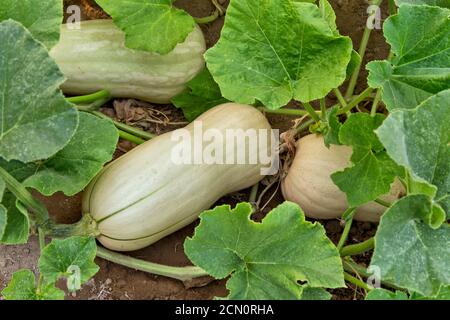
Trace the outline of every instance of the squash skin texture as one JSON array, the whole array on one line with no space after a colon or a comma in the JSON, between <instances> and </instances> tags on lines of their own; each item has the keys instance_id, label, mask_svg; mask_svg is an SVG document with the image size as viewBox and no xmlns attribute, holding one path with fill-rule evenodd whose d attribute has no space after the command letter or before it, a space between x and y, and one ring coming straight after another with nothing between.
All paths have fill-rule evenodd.
<instances>
[{"instance_id":1,"label":"squash skin texture","mask_svg":"<svg viewBox=\"0 0 450 320\"><path fill-rule=\"evenodd\" d=\"M325 145L322 136L312 134L304 137L297 141L295 157L286 177L282 183L282 192L285 199L296 203L300 205L304 211L306 216L317 219L333 219L340 218L348 206L345 193L340 190L332 181L331 176L335 172L343 170L351 165L352 148L348 146L331 145L329 150ZM356 213L354 219L359 221L378 222L386 208L374 202L370 202L358 208ZM384 201L392 202L396 200L404 194L404 188L400 181L396 179L391 186L391 190L389 194L380 197Z\"/></svg>"},{"instance_id":2,"label":"squash skin texture","mask_svg":"<svg viewBox=\"0 0 450 320\"><path fill-rule=\"evenodd\" d=\"M264 164L176 164L171 161L172 149L181 142L172 140L172 134L180 130L176 130L157 137L137 147L108 165L91 183L85 191L83 197L83 212L91 215L98 224L100 235L98 239L107 248L118 251L128 251L140 249L151 244L196 220L201 212L209 208L224 195L249 187L262 180L261 169ZM251 106L228 103L213 108L202 115L195 121L202 121L204 133L208 128L215 128L224 134L226 129L262 129L271 130L270 125L264 115ZM194 129L194 122L184 128L192 135ZM236 142L236 147L248 146L248 142ZM271 147L269 142L265 151L268 155ZM204 146L209 144L205 141ZM245 154L249 153L247 148Z\"/></svg>"},{"instance_id":3,"label":"squash skin texture","mask_svg":"<svg viewBox=\"0 0 450 320\"><path fill-rule=\"evenodd\" d=\"M172 98L185 90L187 82L191 80L202 71L205 65L203 55L206 50L206 43L201 29L196 25L194 29L188 36L185 42L177 45L173 52L163 55L130 49L125 47L125 34L110 20L92 20L88 21L81 21L81 29L68 29L65 24L61 28L60 42L50 51L50 55L54 58L67 80L61 88L66 94L81 95L104 89L109 91L113 97L124 98L135 98L154 103L169 103Z\"/></svg>"}]
</instances>

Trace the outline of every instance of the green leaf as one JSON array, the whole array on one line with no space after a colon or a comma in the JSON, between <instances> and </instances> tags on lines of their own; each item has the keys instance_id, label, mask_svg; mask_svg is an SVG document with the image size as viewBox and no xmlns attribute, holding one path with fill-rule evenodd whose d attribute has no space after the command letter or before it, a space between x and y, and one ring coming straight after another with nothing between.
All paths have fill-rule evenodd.
<instances>
[{"instance_id":1,"label":"green leaf","mask_svg":"<svg viewBox=\"0 0 450 320\"><path fill-rule=\"evenodd\" d=\"M399 9L399 14L388 18L384 24L384 35L391 46L391 50L395 55L392 61L375 61L368 64L367 68L370 72L368 80L370 86L376 88L382 88L383 100L390 111L397 109L409 109L414 108L429 97L439 92L450 88L450 40L450 10L438 7L402 5Z\"/></svg>"},{"instance_id":2,"label":"green leaf","mask_svg":"<svg viewBox=\"0 0 450 320\"><path fill-rule=\"evenodd\" d=\"M94 262L96 254L96 242L94 237L72 237L62 240L54 240L42 250L39 260L39 269L42 275L47 281L54 282L61 277L69 278L70 283L77 279L80 285L86 282L98 272L99 268Z\"/></svg>"},{"instance_id":3,"label":"green leaf","mask_svg":"<svg viewBox=\"0 0 450 320\"><path fill-rule=\"evenodd\" d=\"M64 291L57 288L52 284L47 283L42 285L38 290L34 273L31 270L25 269L14 272L11 281L7 287L2 291L3 298L6 300L63 300L65 295Z\"/></svg>"},{"instance_id":4,"label":"green leaf","mask_svg":"<svg viewBox=\"0 0 450 320\"><path fill-rule=\"evenodd\" d=\"M112 159L118 139L118 133L112 122L108 120L103 120L86 113L80 113L80 123L76 133L68 145L54 156L36 167L36 173L30 177L24 182L25 186L32 187L36 189L45 195L50 195L58 191L62 191L67 195L73 195L83 190L86 186L97 174L102 169L104 164Z\"/></svg>"},{"instance_id":5,"label":"green leaf","mask_svg":"<svg viewBox=\"0 0 450 320\"><path fill-rule=\"evenodd\" d=\"M4 20L12 19L17 21L24 25L33 35L38 40L45 44L48 49L50 49L58 42L60 33L60 28L63 18L63 4L62 0L47 0L43 1L27 0L2 0L0 8L0 22Z\"/></svg>"},{"instance_id":6,"label":"green leaf","mask_svg":"<svg viewBox=\"0 0 450 320\"><path fill-rule=\"evenodd\" d=\"M413 110L397 110L391 114L376 132L391 158L399 164L407 168L417 180L425 181L437 187L436 200L448 214L450 210L450 96L450 90L446 90L430 98Z\"/></svg>"},{"instance_id":7,"label":"green leaf","mask_svg":"<svg viewBox=\"0 0 450 320\"><path fill-rule=\"evenodd\" d=\"M339 140L339 133L342 126L342 125L339 120L337 115L339 108L340 107L334 107L327 110L326 123L326 131L324 134L324 141L325 145L329 148L331 144L339 145L341 144Z\"/></svg>"},{"instance_id":8,"label":"green leaf","mask_svg":"<svg viewBox=\"0 0 450 320\"><path fill-rule=\"evenodd\" d=\"M356 113L351 115L340 129L339 138L340 142L353 148L353 152L351 160L354 165L342 171L334 173L331 177L333 181L342 191L346 193L348 202L350 207L357 207L373 200L390 191L390 187L396 176L401 176L403 171L387 154L375 133L374 130L380 126L385 116L378 114L372 118L369 114L361 113Z\"/></svg>"},{"instance_id":9,"label":"green leaf","mask_svg":"<svg viewBox=\"0 0 450 320\"><path fill-rule=\"evenodd\" d=\"M212 108L228 101L227 99L223 98L219 87L212 77L209 71L205 68L202 72L193 79L187 83L188 90L176 96L172 99L172 103L178 108L182 109L185 117L189 122L194 120L203 113Z\"/></svg>"},{"instance_id":10,"label":"green leaf","mask_svg":"<svg viewBox=\"0 0 450 320\"><path fill-rule=\"evenodd\" d=\"M380 268L382 280L388 281L400 287L428 296L436 295L439 291L441 286L446 286L450 285L450 237L450 226L445 223L438 229L434 230L421 220L428 217L431 210L432 202L426 195L410 195L398 201L383 214L375 239L375 250L372 258L371 265Z\"/></svg>"},{"instance_id":11,"label":"green leaf","mask_svg":"<svg viewBox=\"0 0 450 320\"><path fill-rule=\"evenodd\" d=\"M334 288L344 286L342 265L337 249L326 236L324 229L320 224L307 222L299 206L290 202L286 202L273 209L259 224L249 219L252 212L252 206L247 203L240 203L232 211L229 205L219 206L212 210L202 212L200 225L196 229L194 238L188 238L185 243L185 251L190 260L216 278L221 279L231 275L227 283L227 287L230 291L229 299L300 299L302 292L302 288L297 281L306 281L309 287L325 287Z\"/></svg>"},{"instance_id":12,"label":"green leaf","mask_svg":"<svg viewBox=\"0 0 450 320\"><path fill-rule=\"evenodd\" d=\"M4 196L3 202L3 206L6 211L6 224L0 243L5 244L24 244L28 242L29 235L30 223L28 213L25 208L18 203L17 200L13 194L7 191Z\"/></svg>"},{"instance_id":13,"label":"green leaf","mask_svg":"<svg viewBox=\"0 0 450 320\"><path fill-rule=\"evenodd\" d=\"M408 296L405 292L399 291L393 292L385 289L379 288L372 290L366 295L365 300L409 300Z\"/></svg>"},{"instance_id":14,"label":"green leaf","mask_svg":"<svg viewBox=\"0 0 450 320\"><path fill-rule=\"evenodd\" d=\"M331 298L331 294L324 289L322 288L313 288L305 286L303 289L301 300L330 300Z\"/></svg>"},{"instance_id":15,"label":"green leaf","mask_svg":"<svg viewBox=\"0 0 450 320\"><path fill-rule=\"evenodd\" d=\"M95 0L106 12L112 16L115 24L125 32L126 36L126 41L125 43L128 48L160 53L161 54L166 54L172 51L178 43L182 43L195 27L195 22L193 18L184 11L173 7L172 4L173 0Z\"/></svg>"},{"instance_id":16,"label":"green leaf","mask_svg":"<svg viewBox=\"0 0 450 320\"><path fill-rule=\"evenodd\" d=\"M248 104L253 104L258 100L270 109L277 109L287 104L292 98L305 102L321 98L327 95L331 89L338 87L346 79L346 69L351 57L352 43L349 37L336 36L318 7L310 3L281 0L232 0L228 8L224 26L219 43L205 54L208 68L219 86L224 97L231 101Z\"/></svg>"},{"instance_id":17,"label":"green leaf","mask_svg":"<svg viewBox=\"0 0 450 320\"><path fill-rule=\"evenodd\" d=\"M450 8L450 0L396 0L397 5L408 4L422 5L439 6L447 8Z\"/></svg>"},{"instance_id":18,"label":"green leaf","mask_svg":"<svg viewBox=\"0 0 450 320\"><path fill-rule=\"evenodd\" d=\"M437 295L431 297L427 297L418 293L415 292L411 293L410 299L413 300L450 300L450 286L442 286L437 294Z\"/></svg>"},{"instance_id":19,"label":"green leaf","mask_svg":"<svg viewBox=\"0 0 450 320\"><path fill-rule=\"evenodd\" d=\"M0 40L2 44L0 48L0 85L3 99L0 99L0 157L8 160L16 160L27 162L48 158L64 147L69 141L75 132L78 122L78 114L71 104L67 102L59 89L65 79L43 45L36 41L26 29L18 23L10 20L0 23Z\"/></svg>"},{"instance_id":20,"label":"green leaf","mask_svg":"<svg viewBox=\"0 0 450 320\"><path fill-rule=\"evenodd\" d=\"M4 193L6 189L6 185L3 179L0 176L0 202L2 201Z\"/></svg>"}]
</instances>

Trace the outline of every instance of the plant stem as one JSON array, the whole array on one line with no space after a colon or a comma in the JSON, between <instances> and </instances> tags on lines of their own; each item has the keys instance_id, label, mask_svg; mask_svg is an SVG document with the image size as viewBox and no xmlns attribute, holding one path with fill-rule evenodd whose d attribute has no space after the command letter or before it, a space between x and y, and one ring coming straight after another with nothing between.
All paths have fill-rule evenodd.
<instances>
[{"instance_id":1,"label":"plant stem","mask_svg":"<svg viewBox=\"0 0 450 320\"><path fill-rule=\"evenodd\" d=\"M303 110L291 109L287 108L283 108L275 110L269 109L265 107L259 107L258 110L259 110L266 113L273 114L285 115L292 116L303 116L309 114L307 111Z\"/></svg>"},{"instance_id":2,"label":"plant stem","mask_svg":"<svg viewBox=\"0 0 450 320\"><path fill-rule=\"evenodd\" d=\"M216 20L220 15L219 10L215 10L213 14L209 16L203 17L200 18L196 17L194 19L197 24L207 24L212 22Z\"/></svg>"},{"instance_id":3,"label":"plant stem","mask_svg":"<svg viewBox=\"0 0 450 320\"><path fill-rule=\"evenodd\" d=\"M344 114L348 112L359 104L372 94L373 90L371 87L367 88L355 98L347 104L347 106L343 108L338 111L338 115Z\"/></svg>"},{"instance_id":4,"label":"plant stem","mask_svg":"<svg viewBox=\"0 0 450 320\"><path fill-rule=\"evenodd\" d=\"M225 13L225 11L224 7L221 6L217 1L218 0L211 0L211 1L214 6L218 11L220 16L224 15Z\"/></svg>"},{"instance_id":5,"label":"plant stem","mask_svg":"<svg viewBox=\"0 0 450 320\"><path fill-rule=\"evenodd\" d=\"M321 99L320 100L321 116L321 118L324 122L326 119L326 111L327 111L325 98L323 98Z\"/></svg>"},{"instance_id":6,"label":"plant stem","mask_svg":"<svg viewBox=\"0 0 450 320\"><path fill-rule=\"evenodd\" d=\"M364 282L359 279L356 278L345 272L344 273L344 278L346 281L351 283L367 291L371 291L373 289L370 287Z\"/></svg>"},{"instance_id":7,"label":"plant stem","mask_svg":"<svg viewBox=\"0 0 450 320\"><path fill-rule=\"evenodd\" d=\"M320 120L320 118L315 109L309 103L305 102L303 105L308 114L312 117L311 118L317 122L321 121Z\"/></svg>"},{"instance_id":8,"label":"plant stem","mask_svg":"<svg viewBox=\"0 0 450 320\"><path fill-rule=\"evenodd\" d=\"M340 250L341 257L357 255L371 250L374 248L374 239L373 237L361 243L346 246L342 248L341 252Z\"/></svg>"},{"instance_id":9,"label":"plant stem","mask_svg":"<svg viewBox=\"0 0 450 320\"><path fill-rule=\"evenodd\" d=\"M175 279L182 281L189 281L195 278L204 277L208 275L204 270L198 267L193 266L183 267L175 267L157 264L138 259L128 256L114 252L108 250L102 247L97 246L97 256L103 259L131 268L141 271L157 275L159 275Z\"/></svg>"},{"instance_id":10,"label":"plant stem","mask_svg":"<svg viewBox=\"0 0 450 320\"><path fill-rule=\"evenodd\" d=\"M67 98L65 99L68 101L75 104L85 104L96 101L102 99L110 99L110 95L109 91L105 90L102 90L95 93L87 95L73 97Z\"/></svg>"},{"instance_id":11,"label":"plant stem","mask_svg":"<svg viewBox=\"0 0 450 320\"><path fill-rule=\"evenodd\" d=\"M351 258L344 258L342 261L344 270L348 272L360 275L366 278L370 277L374 274L369 273L366 268L352 261ZM397 289L401 289L388 281L381 281L382 284L391 288Z\"/></svg>"},{"instance_id":12,"label":"plant stem","mask_svg":"<svg viewBox=\"0 0 450 320\"><path fill-rule=\"evenodd\" d=\"M389 208L393 205L392 204L379 198L378 198L373 201L387 208Z\"/></svg>"},{"instance_id":13,"label":"plant stem","mask_svg":"<svg viewBox=\"0 0 450 320\"><path fill-rule=\"evenodd\" d=\"M377 89L376 95L371 108L371 115L373 118L376 114L379 103L381 100L381 89Z\"/></svg>"},{"instance_id":14,"label":"plant stem","mask_svg":"<svg viewBox=\"0 0 450 320\"><path fill-rule=\"evenodd\" d=\"M310 125L314 124L315 121L311 119L310 119L306 121L300 125L295 129L295 133L296 135L302 132L303 132L303 130L307 129Z\"/></svg>"},{"instance_id":15,"label":"plant stem","mask_svg":"<svg viewBox=\"0 0 450 320\"><path fill-rule=\"evenodd\" d=\"M118 130L120 138L121 138L128 141L138 145L142 144L146 142L145 140L135 136L127 132L120 130Z\"/></svg>"},{"instance_id":16,"label":"plant stem","mask_svg":"<svg viewBox=\"0 0 450 320\"><path fill-rule=\"evenodd\" d=\"M333 89L334 92L336 97L338 100L342 107L343 108L345 108L347 106L347 102L346 100L339 89L337 88Z\"/></svg>"},{"instance_id":17,"label":"plant stem","mask_svg":"<svg viewBox=\"0 0 450 320\"><path fill-rule=\"evenodd\" d=\"M43 224L47 222L49 218L48 212L46 208L40 201L36 200L26 188L18 181L4 169L0 166L0 176L4 181L9 191L14 194L17 199L29 210L34 214L36 223L39 227Z\"/></svg>"},{"instance_id":18,"label":"plant stem","mask_svg":"<svg viewBox=\"0 0 450 320\"><path fill-rule=\"evenodd\" d=\"M355 210L355 208L349 208L344 212L343 216L350 215L350 217L349 218L345 220L345 226L337 247L337 248L340 253L344 245L347 240L353 221L353 217Z\"/></svg>"},{"instance_id":19,"label":"plant stem","mask_svg":"<svg viewBox=\"0 0 450 320\"><path fill-rule=\"evenodd\" d=\"M130 126L115 120L109 117L101 112L97 111L91 111L90 113L104 119L107 119L113 121L114 125L119 129L135 136L146 140L149 140L157 136L155 135L137 128L132 126Z\"/></svg>"},{"instance_id":20,"label":"plant stem","mask_svg":"<svg viewBox=\"0 0 450 320\"><path fill-rule=\"evenodd\" d=\"M97 222L88 214L84 214L81 219L81 220L76 223L72 224L56 224L52 221L49 220L47 224L43 228L46 234L47 235L53 238L66 238L74 236L98 236L100 233L97 227Z\"/></svg>"},{"instance_id":21,"label":"plant stem","mask_svg":"<svg viewBox=\"0 0 450 320\"><path fill-rule=\"evenodd\" d=\"M76 105L76 106L79 111L90 112L96 111L99 109L111 99L109 98L101 98L89 104L85 104L79 105L81 104Z\"/></svg>"},{"instance_id":22,"label":"plant stem","mask_svg":"<svg viewBox=\"0 0 450 320\"><path fill-rule=\"evenodd\" d=\"M352 96L355 89L360 72L363 61L372 30L366 24L363 35L361 40L360 45L358 52L361 58L360 62L355 69L350 79L350 80L345 96L348 99ZM383 0L377 0L372 2L375 5L380 5L382 1Z\"/></svg>"},{"instance_id":23,"label":"plant stem","mask_svg":"<svg viewBox=\"0 0 450 320\"><path fill-rule=\"evenodd\" d=\"M249 202L251 203L255 203L256 201L259 185L259 182L252 186L252 187L249 198Z\"/></svg>"}]
</instances>

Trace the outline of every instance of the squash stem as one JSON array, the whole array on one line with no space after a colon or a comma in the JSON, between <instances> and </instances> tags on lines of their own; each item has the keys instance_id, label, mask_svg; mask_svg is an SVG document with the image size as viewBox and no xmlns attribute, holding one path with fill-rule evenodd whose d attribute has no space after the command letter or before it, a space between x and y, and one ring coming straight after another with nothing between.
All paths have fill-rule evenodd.
<instances>
[{"instance_id":1,"label":"squash stem","mask_svg":"<svg viewBox=\"0 0 450 320\"><path fill-rule=\"evenodd\" d=\"M28 190L17 180L4 169L0 166L0 176L4 181L9 191L14 194L14 195L25 208L30 211L38 227L45 223L49 220L49 216L48 212L46 208L40 201L36 200Z\"/></svg>"},{"instance_id":2,"label":"squash stem","mask_svg":"<svg viewBox=\"0 0 450 320\"><path fill-rule=\"evenodd\" d=\"M106 90L102 90L95 93L87 95L71 97L65 99L68 101L75 104L86 104L102 99L110 98L110 92Z\"/></svg>"},{"instance_id":3,"label":"squash stem","mask_svg":"<svg viewBox=\"0 0 450 320\"><path fill-rule=\"evenodd\" d=\"M249 197L249 203L254 204L256 201L259 185L259 182L252 186L251 191Z\"/></svg>"},{"instance_id":4,"label":"squash stem","mask_svg":"<svg viewBox=\"0 0 450 320\"><path fill-rule=\"evenodd\" d=\"M275 110L269 109L265 107L260 107L257 109L265 113L282 115L293 116L298 116L300 117L309 114L307 111L303 110L294 109L284 108L279 109Z\"/></svg>"},{"instance_id":5,"label":"squash stem","mask_svg":"<svg viewBox=\"0 0 450 320\"><path fill-rule=\"evenodd\" d=\"M338 115L344 114L348 112L371 95L373 91L373 89L369 87L370 88L366 88L362 93L357 96L351 101L347 104L347 106L343 108L338 111Z\"/></svg>"},{"instance_id":6,"label":"squash stem","mask_svg":"<svg viewBox=\"0 0 450 320\"><path fill-rule=\"evenodd\" d=\"M364 282L357 278L356 278L345 272L344 273L344 278L346 281L351 283L367 291L371 291L373 289L370 287Z\"/></svg>"},{"instance_id":7,"label":"squash stem","mask_svg":"<svg viewBox=\"0 0 450 320\"><path fill-rule=\"evenodd\" d=\"M355 208L349 208L344 212L343 217L349 216L345 220L345 226L337 247L337 248L340 253L344 245L347 240L353 221L353 216L355 212Z\"/></svg>"},{"instance_id":8,"label":"squash stem","mask_svg":"<svg viewBox=\"0 0 450 320\"><path fill-rule=\"evenodd\" d=\"M215 11L212 15L204 17L198 18L199 17L194 17L195 22L198 24L207 24L215 21L220 15L219 10L215 10Z\"/></svg>"},{"instance_id":9,"label":"squash stem","mask_svg":"<svg viewBox=\"0 0 450 320\"><path fill-rule=\"evenodd\" d=\"M311 118L317 122L319 122L321 120L315 109L314 109L310 103L305 102L303 105L308 114L312 117Z\"/></svg>"},{"instance_id":10,"label":"squash stem","mask_svg":"<svg viewBox=\"0 0 450 320\"><path fill-rule=\"evenodd\" d=\"M128 125L125 124L118 121L114 120L101 112L97 111L91 111L90 113L100 118L107 119L113 121L114 125L119 129L133 135L142 139L149 140L157 136L155 135L150 133L132 126Z\"/></svg>"},{"instance_id":11,"label":"squash stem","mask_svg":"<svg viewBox=\"0 0 450 320\"><path fill-rule=\"evenodd\" d=\"M342 107L343 108L345 108L347 106L347 102L346 100L339 89L337 88L336 88L333 90L335 95Z\"/></svg>"},{"instance_id":12,"label":"squash stem","mask_svg":"<svg viewBox=\"0 0 450 320\"><path fill-rule=\"evenodd\" d=\"M323 99L320 99L321 117L322 121L326 121L326 113L327 111L325 98L321 98Z\"/></svg>"},{"instance_id":13,"label":"squash stem","mask_svg":"<svg viewBox=\"0 0 450 320\"><path fill-rule=\"evenodd\" d=\"M138 145L142 144L146 142L145 140L135 136L127 132L120 130L118 130L120 138L121 138L128 141Z\"/></svg>"},{"instance_id":14,"label":"squash stem","mask_svg":"<svg viewBox=\"0 0 450 320\"><path fill-rule=\"evenodd\" d=\"M58 238L62 239L74 236L92 236L97 237L100 233L97 227L97 222L88 214L84 214L82 218L79 222L72 224L57 224L50 220L42 227L46 234L47 235L53 238Z\"/></svg>"},{"instance_id":15,"label":"squash stem","mask_svg":"<svg viewBox=\"0 0 450 320\"><path fill-rule=\"evenodd\" d=\"M340 250L341 257L349 256L358 255L371 250L373 249L375 244L374 237L372 237L365 241L357 244L350 245L343 247L341 251Z\"/></svg>"},{"instance_id":16,"label":"squash stem","mask_svg":"<svg viewBox=\"0 0 450 320\"><path fill-rule=\"evenodd\" d=\"M393 205L392 204L379 198L378 198L373 201L387 208L389 208Z\"/></svg>"},{"instance_id":17,"label":"squash stem","mask_svg":"<svg viewBox=\"0 0 450 320\"><path fill-rule=\"evenodd\" d=\"M360 46L358 52L361 58L360 62L359 63L355 69L350 79L350 80L345 96L348 100L353 94L359 77L362 64L363 63L365 54L372 30L371 28L370 28L366 25L360 44ZM380 5L382 1L383 0L375 0L374 2L373 0L373 5Z\"/></svg>"},{"instance_id":18,"label":"squash stem","mask_svg":"<svg viewBox=\"0 0 450 320\"><path fill-rule=\"evenodd\" d=\"M111 251L97 245L97 256L108 261L110 261L120 265L135 269L141 271L153 274L167 277L179 280L184 282L189 281L195 278L204 277L209 275L202 269L194 266L178 267L169 266L153 263Z\"/></svg>"}]
</instances>

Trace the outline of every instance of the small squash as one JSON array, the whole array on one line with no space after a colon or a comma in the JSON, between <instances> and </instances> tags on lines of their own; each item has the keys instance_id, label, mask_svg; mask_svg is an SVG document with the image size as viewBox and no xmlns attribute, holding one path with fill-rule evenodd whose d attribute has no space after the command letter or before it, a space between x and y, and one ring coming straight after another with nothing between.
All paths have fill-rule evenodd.
<instances>
[{"instance_id":1,"label":"small squash","mask_svg":"<svg viewBox=\"0 0 450 320\"><path fill-rule=\"evenodd\" d=\"M297 143L295 157L286 177L282 183L282 191L285 199L298 203L302 208L308 217L319 219L332 219L341 217L343 213L348 207L345 193L340 190L332 181L331 176L335 172L343 170L351 165L352 148L348 146L331 145L329 149L325 146L324 141L322 136L311 134L300 139ZM355 214L355 220L377 222L380 218L386 208L374 202L371 202L360 207ZM404 189L400 181L395 180L391 187L390 193L379 198L392 203L404 194Z\"/></svg>"},{"instance_id":2,"label":"small squash","mask_svg":"<svg viewBox=\"0 0 450 320\"><path fill-rule=\"evenodd\" d=\"M62 26L60 40L56 46L50 50L50 54L56 61L67 80L61 88L65 93L76 95L88 94L98 90L108 90L113 97L126 98L135 98L154 103L169 103L173 97L185 90L187 82L203 70L205 63L203 56L206 49L205 39L200 28L196 26L183 43L177 45L173 51L165 55L130 49L125 47L125 34L110 20L92 20L90 21L82 21L80 29L69 29L66 24Z\"/></svg>"}]
</instances>

